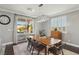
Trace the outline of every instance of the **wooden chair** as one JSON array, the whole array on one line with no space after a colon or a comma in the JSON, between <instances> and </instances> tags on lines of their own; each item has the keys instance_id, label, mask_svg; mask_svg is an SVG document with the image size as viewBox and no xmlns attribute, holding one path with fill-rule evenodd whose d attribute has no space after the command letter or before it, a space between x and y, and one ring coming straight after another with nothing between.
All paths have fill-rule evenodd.
<instances>
[{"instance_id":1,"label":"wooden chair","mask_svg":"<svg viewBox=\"0 0 79 59\"><path fill-rule=\"evenodd\" d=\"M61 44L61 42L58 43L54 45L54 46L49 48L48 50L48 54L51 53L55 55L59 55L60 54L64 55L63 50L64 46L65 45Z\"/></svg>"},{"instance_id":2,"label":"wooden chair","mask_svg":"<svg viewBox=\"0 0 79 59\"><path fill-rule=\"evenodd\" d=\"M32 46L31 41L32 39L31 38L27 38L28 43L27 47L27 51L29 47L30 50L28 51L31 51L31 44Z\"/></svg>"},{"instance_id":3,"label":"wooden chair","mask_svg":"<svg viewBox=\"0 0 79 59\"><path fill-rule=\"evenodd\" d=\"M47 46L45 46L41 44L36 41L33 41L32 44L33 49L32 47L32 53L30 54L34 55L33 54L34 49L38 51L37 55L38 54L39 55L42 50L47 48L45 47Z\"/></svg>"}]
</instances>

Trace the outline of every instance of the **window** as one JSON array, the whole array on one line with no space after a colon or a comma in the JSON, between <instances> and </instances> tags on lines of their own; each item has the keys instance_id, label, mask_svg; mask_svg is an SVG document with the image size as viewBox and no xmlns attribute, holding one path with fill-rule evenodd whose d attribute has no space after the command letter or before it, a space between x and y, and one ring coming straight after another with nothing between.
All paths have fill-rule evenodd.
<instances>
[{"instance_id":1,"label":"window","mask_svg":"<svg viewBox=\"0 0 79 59\"><path fill-rule=\"evenodd\" d=\"M27 19L26 23L27 21L26 29L27 27L26 31L30 33L33 33L33 24L31 19Z\"/></svg>"},{"instance_id":2,"label":"window","mask_svg":"<svg viewBox=\"0 0 79 59\"><path fill-rule=\"evenodd\" d=\"M17 31L18 33L22 33L25 32L26 28L26 23L22 21L17 21Z\"/></svg>"},{"instance_id":3,"label":"window","mask_svg":"<svg viewBox=\"0 0 79 59\"><path fill-rule=\"evenodd\" d=\"M34 26L33 19L31 18L24 17L26 18L21 17L23 18L19 17L17 19L17 32L20 33L25 33L23 32L30 33L34 33Z\"/></svg>"},{"instance_id":4,"label":"window","mask_svg":"<svg viewBox=\"0 0 79 59\"><path fill-rule=\"evenodd\" d=\"M66 32L67 24L67 16L58 16L60 17L55 17L51 19L51 28L53 31L56 27L59 31Z\"/></svg>"}]
</instances>

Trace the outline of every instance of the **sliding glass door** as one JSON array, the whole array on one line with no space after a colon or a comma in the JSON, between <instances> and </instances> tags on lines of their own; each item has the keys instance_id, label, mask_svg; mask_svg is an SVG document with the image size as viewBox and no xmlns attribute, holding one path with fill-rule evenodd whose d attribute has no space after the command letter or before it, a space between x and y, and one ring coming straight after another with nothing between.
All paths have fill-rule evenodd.
<instances>
[{"instance_id":1,"label":"sliding glass door","mask_svg":"<svg viewBox=\"0 0 79 59\"><path fill-rule=\"evenodd\" d=\"M26 37L30 34L33 34L34 32L34 22L33 18L29 17L16 15L16 26L17 34L16 32L17 36L17 41L19 42L26 41Z\"/></svg>"}]
</instances>

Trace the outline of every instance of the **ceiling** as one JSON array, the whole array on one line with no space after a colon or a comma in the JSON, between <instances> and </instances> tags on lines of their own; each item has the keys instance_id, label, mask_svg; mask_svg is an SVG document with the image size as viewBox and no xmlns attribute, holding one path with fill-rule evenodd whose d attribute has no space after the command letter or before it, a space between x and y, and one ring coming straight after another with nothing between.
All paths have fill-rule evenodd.
<instances>
[{"instance_id":1,"label":"ceiling","mask_svg":"<svg viewBox=\"0 0 79 59\"><path fill-rule=\"evenodd\" d=\"M68 12L66 11L71 10L78 9L79 7L79 5L77 4L43 4L43 6L42 7L38 7L39 4L0 4L0 9L4 9L8 11L9 13L9 11L14 13L24 15L33 17L37 17L42 15L46 15L51 16L58 13L65 11Z\"/></svg>"}]
</instances>

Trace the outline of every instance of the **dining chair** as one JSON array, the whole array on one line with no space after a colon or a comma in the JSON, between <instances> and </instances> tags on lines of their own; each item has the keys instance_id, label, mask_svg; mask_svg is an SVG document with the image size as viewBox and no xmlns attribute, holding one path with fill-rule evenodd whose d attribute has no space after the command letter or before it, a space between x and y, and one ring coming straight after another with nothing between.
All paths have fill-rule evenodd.
<instances>
[{"instance_id":1,"label":"dining chair","mask_svg":"<svg viewBox=\"0 0 79 59\"><path fill-rule=\"evenodd\" d=\"M59 43L55 44L52 48L51 46L48 50L48 54L51 53L55 55L59 55L60 54L64 55L63 51L64 45L63 44L59 45L61 43Z\"/></svg>"},{"instance_id":2,"label":"dining chair","mask_svg":"<svg viewBox=\"0 0 79 59\"><path fill-rule=\"evenodd\" d=\"M55 48L57 48L57 54L61 54L64 55L63 49L64 47L64 45L59 45L61 46Z\"/></svg>"},{"instance_id":3,"label":"dining chair","mask_svg":"<svg viewBox=\"0 0 79 59\"><path fill-rule=\"evenodd\" d=\"M31 38L27 38L28 43L27 48L28 50L28 48L31 49Z\"/></svg>"},{"instance_id":4,"label":"dining chair","mask_svg":"<svg viewBox=\"0 0 79 59\"><path fill-rule=\"evenodd\" d=\"M42 50L47 48L46 47L46 46L42 44L38 43L40 42L34 41L32 43L32 48L33 46L32 51L31 55L32 54L33 55L34 50L35 50L39 51L37 53L38 56ZM46 51L45 50L45 52L46 52Z\"/></svg>"}]
</instances>

